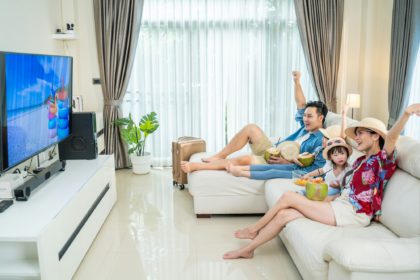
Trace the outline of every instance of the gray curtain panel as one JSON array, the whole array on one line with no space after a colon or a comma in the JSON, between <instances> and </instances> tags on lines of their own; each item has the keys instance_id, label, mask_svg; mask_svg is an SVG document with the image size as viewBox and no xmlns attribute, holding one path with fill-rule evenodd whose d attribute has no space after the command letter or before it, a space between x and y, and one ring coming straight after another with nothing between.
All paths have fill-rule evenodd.
<instances>
[{"instance_id":1,"label":"gray curtain panel","mask_svg":"<svg viewBox=\"0 0 420 280\"><path fill-rule=\"evenodd\" d=\"M412 82L412 78L415 66L417 54L419 48L420 30L420 0L406 0L404 1L394 0L393 7L391 45L390 66L388 90L388 107L389 111L388 128L392 127L407 105L409 98L410 87Z\"/></svg>"},{"instance_id":2,"label":"gray curtain panel","mask_svg":"<svg viewBox=\"0 0 420 280\"><path fill-rule=\"evenodd\" d=\"M294 0L295 8L299 31L308 69L311 74L311 79L316 89L319 99L327 105L330 111L336 112L336 107L337 103L336 92L340 54L342 31L343 20L344 0Z\"/></svg>"},{"instance_id":3,"label":"gray curtain panel","mask_svg":"<svg viewBox=\"0 0 420 280\"><path fill-rule=\"evenodd\" d=\"M121 137L118 127L113 125L113 121L122 116L120 106L127 88L131 72L139 35L143 5L143 0L93 0L96 35L96 40L98 52L99 67L104 103L103 113L104 119L105 153L110 154L114 153L116 168L122 168L130 166L130 162L127 152L127 148Z\"/></svg>"}]
</instances>

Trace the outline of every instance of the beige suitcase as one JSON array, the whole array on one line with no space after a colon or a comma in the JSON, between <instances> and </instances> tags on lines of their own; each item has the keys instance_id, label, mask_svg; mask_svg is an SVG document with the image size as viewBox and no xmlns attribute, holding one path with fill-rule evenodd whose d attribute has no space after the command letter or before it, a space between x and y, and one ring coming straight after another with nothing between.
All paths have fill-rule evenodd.
<instances>
[{"instance_id":1,"label":"beige suitcase","mask_svg":"<svg viewBox=\"0 0 420 280\"><path fill-rule=\"evenodd\" d=\"M173 186L179 186L181 190L185 187L184 185L188 183L187 180L187 174L182 171L181 166L181 161L188 161L191 155L200 152L206 152L206 145L205 141L199 138L193 137L181 137L172 142L172 168L173 182Z\"/></svg>"}]
</instances>

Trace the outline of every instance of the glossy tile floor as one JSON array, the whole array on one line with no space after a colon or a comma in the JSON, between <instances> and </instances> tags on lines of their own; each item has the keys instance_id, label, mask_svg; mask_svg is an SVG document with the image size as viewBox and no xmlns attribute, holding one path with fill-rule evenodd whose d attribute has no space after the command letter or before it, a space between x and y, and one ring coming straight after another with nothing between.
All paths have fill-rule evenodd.
<instances>
[{"instance_id":1,"label":"glossy tile floor","mask_svg":"<svg viewBox=\"0 0 420 280\"><path fill-rule=\"evenodd\" d=\"M133 175L130 170L117 170L117 182L118 200L75 275L73 280L117 279L121 280L188 279L194 280L235 279L302 279L280 239L277 238L257 249L252 260L222 260L223 252L237 248L248 241L233 239L232 232L256 221L259 216L214 216L209 219L197 219L193 212L192 198L187 189L181 191L172 187L171 169L158 170L154 168L149 175Z\"/></svg>"}]
</instances>

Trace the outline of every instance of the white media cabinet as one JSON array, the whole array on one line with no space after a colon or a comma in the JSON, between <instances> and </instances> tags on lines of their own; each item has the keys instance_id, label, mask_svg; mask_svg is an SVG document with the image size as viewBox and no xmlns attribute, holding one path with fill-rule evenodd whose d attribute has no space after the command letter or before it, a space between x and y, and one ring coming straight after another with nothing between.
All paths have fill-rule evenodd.
<instances>
[{"instance_id":1,"label":"white media cabinet","mask_svg":"<svg viewBox=\"0 0 420 280\"><path fill-rule=\"evenodd\" d=\"M14 280L21 279L63 280L71 279L116 201L115 163L113 155L100 155L96 160L68 160L65 170L53 176L37 188L26 202L16 202L4 212L0 214L0 279Z\"/></svg>"}]
</instances>

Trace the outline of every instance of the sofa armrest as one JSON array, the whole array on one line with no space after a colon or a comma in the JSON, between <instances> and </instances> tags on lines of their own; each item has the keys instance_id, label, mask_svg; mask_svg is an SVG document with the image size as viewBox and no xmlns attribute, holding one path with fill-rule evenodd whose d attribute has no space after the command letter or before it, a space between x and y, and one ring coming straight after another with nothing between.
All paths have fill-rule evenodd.
<instances>
[{"instance_id":1,"label":"sofa armrest","mask_svg":"<svg viewBox=\"0 0 420 280\"><path fill-rule=\"evenodd\" d=\"M377 272L399 272L420 271L420 237L414 238L400 238L378 239L345 238L333 241L326 246L323 256L324 260L329 261L333 260L338 264L350 271Z\"/></svg>"}]
</instances>

